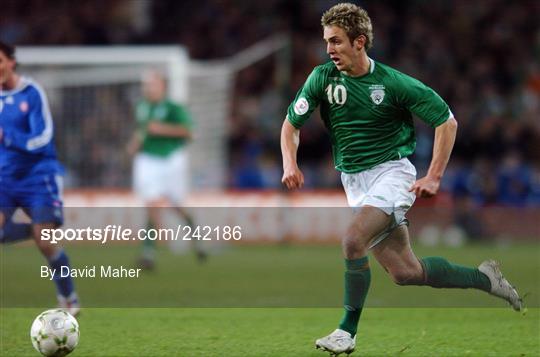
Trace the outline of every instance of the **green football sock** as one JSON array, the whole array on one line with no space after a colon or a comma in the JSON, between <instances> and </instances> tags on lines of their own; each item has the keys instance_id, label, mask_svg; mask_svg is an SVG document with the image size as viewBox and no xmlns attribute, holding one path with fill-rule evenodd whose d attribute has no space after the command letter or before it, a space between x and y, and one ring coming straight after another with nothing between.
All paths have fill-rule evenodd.
<instances>
[{"instance_id":1,"label":"green football sock","mask_svg":"<svg viewBox=\"0 0 540 357\"><path fill-rule=\"evenodd\" d=\"M474 288L489 292L491 288L491 284L489 278L477 269L462 266L450 263L445 259L441 257L429 257L421 259L421 260L426 276L426 284L436 288Z\"/></svg>"},{"instance_id":2,"label":"green football sock","mask_svg":"<svg viewBox=\"0 0 540 357\"><path fill-rule=\"evenodd\" d=\"M185 218L186 224L193 229L195 229L195 225L192 217L190 216L192 215L186 215Z\"/></svg>"},{"instance_id":3,"label":"green football sock","mask_svg":"<svg viewBox=\"0 0 540 357\"><path fill-rule=\"evenodd\" d=\"M147 260L153 261L155 259L156 245L156 241L154 240L148 239L144 239L142 242L142 257ZM151 229L155 228L153 224L149 221L148 220L146 230L147 228L147 232Z\"/></svg>"},{"instance_id":4,"label":"green football sock","mask_svg":"<svg viewBox=\"0 0 540 357\"><path fill-rule=\"evenodd\" d=\"M358 324L366 296L370 285L371 275L369 265L368 258L367 256L359 259L349 260L345 259L346 271L344 275L345 278L344 315L339 325L339 328L350 333L353 337L356 333Z\"/></svg>"}]
</instances>

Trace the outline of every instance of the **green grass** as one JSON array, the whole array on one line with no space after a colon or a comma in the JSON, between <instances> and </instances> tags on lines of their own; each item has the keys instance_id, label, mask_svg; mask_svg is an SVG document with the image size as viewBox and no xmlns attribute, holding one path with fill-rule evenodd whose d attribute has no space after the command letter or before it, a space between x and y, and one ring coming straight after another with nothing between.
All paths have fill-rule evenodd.
<instances>
[{"instance_id":1,"label":"green grass","mask_svg":"<svg viewBox=\"0 0 540 357\"><path fill-rule=\"evenodd\" d=\"M213 255L207 264L199 266L191 255L174 255L166 249L160 249L158 265L156 272L142 274L138 279L79 278L75 281L85 307L341 307L343 264L339 247L333 246L263 246L230 248ZM472 246L460 249L438 248L421 248L416 250L419 256L441 255L456 263L475 266L486 258L493 258L502 262L503 272L522 294L527 294L528 306L540 307L540 245L529 244L508 247ZM1 303L5 307L48 307L55 304L54 286L51 282L40 277L40 267L45 261L34 247L30 246L9 246L0 250L1 263L0 276L3 290ZM443 290L426 287L399 287L394 285L372 258L372 283L367 302L370 307L505 307L504 303L479 291L455 289ZM101 246L87 245L69 247L68 251L74 267L109 265L132 266L138 252L134 246Z\"/></svg>"},{"instance_id":2,"label":"green grass","mask_svg":"<svg viewBox=\"0 0 540 357\"><path fill-rule=\"evenodd\" d=\"M330 332L336 325L341 315L342 276L343 270L339 247L329 246L266 246L232 248L215 253L205 265L198 265L192 256L177 256L164 249L160 249L158 270L143 275L138 279L77 279L77 287L85 308L79 319L81 330L81 342L72 356L326 356L313 348L314 339ZM440 255L463 265L476 265L485 258L494 258L502 262L503 272L522 293L527 293L526 302L529 308L527 314L514 313L505 303L482 292L462 289L446 290L423 287L400 287L393 285L379 266L372 260L372 282L361 324L356 355L371 356L403 355L416 356L539 356L540 349L540 245L528 244L502 247L488 246L471 246L459 249L441 248L420 248L416 250L419 256ZM39 267L43 261L34 247L23 245L0 248L0 306L0 356L35 356L28 334L31 322L40 311L55 305L53 284L39 277ZM75 266L109 264L130 266L137 254L137 248L130 246L100 246L86 245L67 248Z\"/></svg>"},{"instance_id":3,"label":"green grass","mask_svg":"<svg viewBox=\"0 0 540 357\"><path fill-rule=\"evenodd\" d=\"M340 309L316 308L311 309L299 308L255 308L249 309L231 308L215 309L211 308L113 309L87 308L79 319L82 339L73 356L323 356L328 355L314 349L314 339L330 332L341 313ZM357 351L354 355L375 356L536 356L540 353L539 328L540 309L532 309L524 316L508 309L432 308L370 308L365 310L359 334ZM39 309L2 309L1 356L35 356L28 334L30 324Z\"/></svg>"}]
</instances>

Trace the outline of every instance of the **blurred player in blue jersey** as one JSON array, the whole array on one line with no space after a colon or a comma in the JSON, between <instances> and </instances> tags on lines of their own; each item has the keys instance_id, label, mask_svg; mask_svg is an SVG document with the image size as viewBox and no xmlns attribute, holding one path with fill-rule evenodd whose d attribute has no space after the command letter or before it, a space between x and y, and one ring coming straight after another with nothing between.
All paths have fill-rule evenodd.
<instances>
[{"instance_id":1,"label":"blurred player in blue jersey","mask_svg":"<svg viewBox=\"0 0 540 357\"><path fill-rule=\"evenodd\" d=\"M8 243L33 238L41 252L48 261L51 268L57 272L54 277L59 305L73 314L77 314L80 309L78 299L71 277L60 277L61 266L69 266L69 260L64 250L41 239L41 230L58 228L63 222L63 205L61 197L63 168L57 160L53 137L53 123L46 96L42 88L29 78L18 75L16 69L15 47L0 41L0 243ZM13 220L13 214L17 208L22 209L31 219L31 223L18 223Z\"/></svg>"}]
</instances>

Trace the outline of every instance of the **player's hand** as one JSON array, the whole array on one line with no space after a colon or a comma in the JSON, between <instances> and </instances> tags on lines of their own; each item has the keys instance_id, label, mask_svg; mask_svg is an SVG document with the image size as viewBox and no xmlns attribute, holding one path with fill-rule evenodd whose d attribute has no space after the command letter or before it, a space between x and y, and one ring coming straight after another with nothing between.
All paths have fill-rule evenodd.
<instances>
[{"instance_id":1,"label":"player's hand","mask_svg":"<svg viewBox=\"0 0 540 357\"><path fill-rule=\"evenodd\" d=\"M300 169L296 166L294 167L284 168L284 172L281 182L289 189L291 189L302 188L304 184L304 176Z\"/></svg>"},{"instance_id":2,"label":"player's hand","mask_svg":"<svg viewBox=\"0 0 540 357\"><path fill-rule=\"evenodd\" d=\"M126 150L128 156L132 157L136 155L139 150L140 146L139 144L133 141L132 141L127 145Z\"/></svg>"},{"instance_id":3,"label":"player's hand","mask_svg":"<svg viewBox=\"0 0 540 357\"><path fill-rule=\"evenodd\" d=\"M149 134L156 135L160 135L169 128L166 127L166 126L159 122L155 121L151 121L147 126L147 133Z\"/></svg>"},{"instance_id":4,"label":"player's hand","mask_svg":"<svg viewBox=\"0 0 540 357\"><path fill-rule=\"evenodd\" d=\"M417 197L427 198L432 197L436 195L440 187L440 180L434 177L426 176L418 180L417 180L409 190L409 192L414 192Z\"/></svg>"}]
</instances>

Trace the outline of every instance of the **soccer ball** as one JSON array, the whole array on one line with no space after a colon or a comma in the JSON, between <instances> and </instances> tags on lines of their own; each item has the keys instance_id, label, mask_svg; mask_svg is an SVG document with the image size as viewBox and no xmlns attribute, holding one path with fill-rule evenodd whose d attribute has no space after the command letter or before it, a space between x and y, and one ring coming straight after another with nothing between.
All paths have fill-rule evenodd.
<instances>
[{"instance_id":1,"label":"soccer ball","mask_svg":"<svg viewBox=\"0 0 540 357\"><path fill-rule=\"evenodd\" d=\"M61 357L66 355L73 351L78 344L80 335L78 322L72 315L65 311L60 309L51 309L43 312L37 316L32 325L30 333L31 340L34 348L44 356Z\"/></svg>"}]
</instances>

